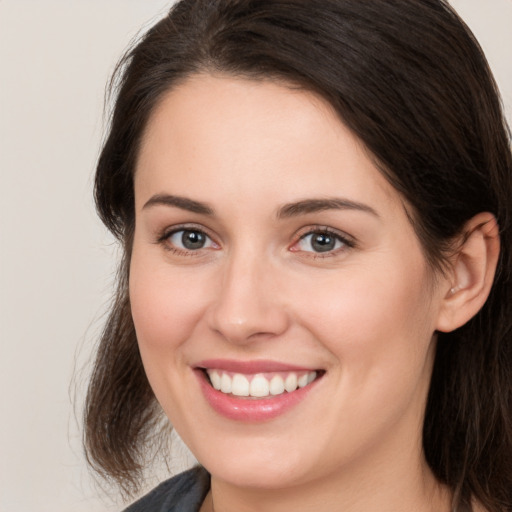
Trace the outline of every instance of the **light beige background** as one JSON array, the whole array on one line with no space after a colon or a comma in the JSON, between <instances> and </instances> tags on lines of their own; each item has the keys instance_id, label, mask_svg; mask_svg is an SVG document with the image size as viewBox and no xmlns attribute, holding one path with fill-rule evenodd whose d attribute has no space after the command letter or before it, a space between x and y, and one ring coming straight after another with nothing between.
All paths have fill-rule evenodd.
<instances>
[{"instance_id":1,"label":"light beige background","mask_svg":"<svg viewBox=\"0 0 512 512\"><path fill-rule=\"evenodd\" d=\"M71 379L75 373L80 394L86 384L83 375L75 370L85 367L101 325L101 313L110 295L116 253L111 239L95 216L91 196L93 170L103 131L103 89L118 57L140 28L152 24L164 11L170 0L0 0L0 344L0 512L88 512L120 510L121 506L100 498L88 475L81 451L80 436L72 405ZM483 45L504 96L509 122L512 118L512 0L452 0Z\"/></svg>"}]
</instances>

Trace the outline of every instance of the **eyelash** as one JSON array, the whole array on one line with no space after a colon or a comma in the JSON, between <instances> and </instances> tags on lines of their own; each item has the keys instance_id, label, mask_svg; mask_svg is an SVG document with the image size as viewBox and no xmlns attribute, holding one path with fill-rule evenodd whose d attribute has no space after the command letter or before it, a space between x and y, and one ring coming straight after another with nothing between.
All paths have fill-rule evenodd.
<instances>
[{"instance_id":1,"label":"eyelash","mask_svg":"<svg viewBox=\"0 0 512 512\"><path fill-rule=\"evenodd\" d=\"M194 250L181 249L175 246L170 243L170 238L174 235L181 232L188 232L197 233L203 235L213 243L217 245L213 240L213 238L201 227L188 224L186 225L175 226L166 230L157 238L156 243L162 245L165 250L180 256L198 256L201 248Z\"/></svg>"},{"instance_id":2,"label":"eyelash","mask_svg":"<svg viewBox=\"0 0 512 512\"><path fill-rule=\"evenodd\" d=\"M345 251L356 247L356 243L354 239L329 227L319 225L306 228L302 232L290 247L290 251L305 253L303 257L309 257L314 259L331 257ZM180 256L199 256L201 251L204 247L193 250L182 249L170 244L169 240L174 235L181 232L187 232L197 233L206 237L213 244L218 247L218 245L208 233L202 227L194 225L180 225L164 231L157 239L156 243L162 245L164 249ZM336 248L332 250L325 251L325 253L314 251L303 251L292 248L296 246L307 237L313 235L327 235L334 238L336 241L341 242L342 247Z\"/></svg>"},{"instance_id":3,"label":"eyelash","mask_svg":"<svg viewBox=\"0 0 512 512\"><path fill-rule=\"evenodd\" d=\"M301 251L297 250L292 252L302 252L309 255L304 257L310 257L314 259L319 259L331 257L338 255L340 253L356 247L356 243L354 239L345 234L326 226L319 225L306 228L302 234L300 234L298 240L293 243L292 248L309 236L314 235L327 235L333 238L337 241L341 242L342 246L325 252L307 251Z\"/></svg>"}]
</instances>

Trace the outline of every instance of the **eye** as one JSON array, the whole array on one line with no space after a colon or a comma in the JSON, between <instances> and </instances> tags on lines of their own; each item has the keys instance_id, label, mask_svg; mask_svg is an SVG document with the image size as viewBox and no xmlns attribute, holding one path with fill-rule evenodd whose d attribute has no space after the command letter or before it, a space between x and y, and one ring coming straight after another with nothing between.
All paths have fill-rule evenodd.
<instances>
[{"instance_id":1,"label":"eye","mask_svg":"<svg viewBox=\"0 0 512 512\"><path fill-rule=\"evenodd\" d=\"M196 251L202 249L213 247L217 247L210 237L200 230L196 229L178 229L165 236L165 241L175 249L185 251Z\"/></svg>"},{"instance_id":2,"label":"eye","mask_svg":"<svg viewBox=\"0 0 512 512\"><path fill-rule=\"evenodd\" d=\"M325 229L323 230L319 230L311 231L302 236L299 240L293 247L293 251L298 251L318 253L327 253L334 252L345 247L353 247L354 244L346 238L337 233Z\"/></svg>"}]
</instances>

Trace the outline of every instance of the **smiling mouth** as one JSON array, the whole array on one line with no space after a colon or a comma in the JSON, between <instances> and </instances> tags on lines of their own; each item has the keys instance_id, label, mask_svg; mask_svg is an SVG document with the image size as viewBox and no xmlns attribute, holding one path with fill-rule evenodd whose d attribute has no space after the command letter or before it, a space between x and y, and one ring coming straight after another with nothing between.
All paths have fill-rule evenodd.
<instances>
[{"instance_id":1,"label":"smiling mouth","mask_svg":"<svg viewBox=\"0 0 512 512\"><path fill-rule=\"evenodd\" d=\"M242 398L255 399L272 397L281 395L285 393L292 393L297 390L305 387L322 377L325 371L321 370L311 371L294 371L248 374L237 373L219 369L208 369L202 368L203 371L208 381L214 389L224 394Z\"/></svg>"}]
</instances>

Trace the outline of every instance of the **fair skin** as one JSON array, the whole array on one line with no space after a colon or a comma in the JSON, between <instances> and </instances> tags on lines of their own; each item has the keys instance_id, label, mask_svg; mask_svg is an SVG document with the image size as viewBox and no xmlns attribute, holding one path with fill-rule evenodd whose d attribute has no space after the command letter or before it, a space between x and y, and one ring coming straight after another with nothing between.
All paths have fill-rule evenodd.
<instances>
[{"instance_id":1,"label":"fair skin","mask_svg":"<svg viewBox=\"0 0 512 512\"><path fill-rule=\"evenodd\" d=\"M498 250L497 229L491 215L483 214L469 226L468 250L459 248L445 274L434 275L407 216L404 201L376 168L366 151L325 102L313 94L275 83L198 74L166 94L150 119L137 162L135 181L136 223L130 273L130 300L143 363L155 395L177 431L212 476L212 488L201 510L221 512L339 510L351 512L450 511L450 492L436 481L423 457L421 431L435 348L435 330L453 330L477 312L488 293ZM237 408L255 405L262 398L234 397L213 389L205 371L224 364L235 365L250 382L255 372L242 364L256 365L268 377L289 375L296 368L317 376L297 401L269 417L266 411L241 416ZM264 398L268 402L295 394L302 390ZM207 397L219 398L224 409L217 409Z\"/></svg>"}]
</instances>

